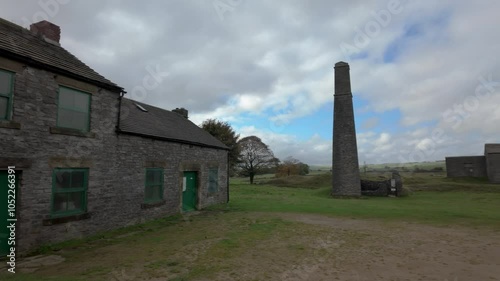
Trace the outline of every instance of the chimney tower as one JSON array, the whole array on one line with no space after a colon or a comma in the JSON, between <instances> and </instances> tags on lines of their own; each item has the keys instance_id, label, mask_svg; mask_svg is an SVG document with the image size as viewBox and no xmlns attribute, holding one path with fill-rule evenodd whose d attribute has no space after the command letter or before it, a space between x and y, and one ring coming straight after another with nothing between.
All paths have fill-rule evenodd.
<instances>
[{"instance_id":1,"label":"chimney tower","mask_svg":"<svg viewBox=\"0 0 500 281\"><path fill-rule=\"evenodd\" d=\"M357 197L361 196L361 189L355 126L354 114L350 78L350 69L348 63L342 62L335 63L335 80L333 134L333 144L332 167L333 178L332 183L332 195L335 197Z\"/></svg>"}]
</instances>

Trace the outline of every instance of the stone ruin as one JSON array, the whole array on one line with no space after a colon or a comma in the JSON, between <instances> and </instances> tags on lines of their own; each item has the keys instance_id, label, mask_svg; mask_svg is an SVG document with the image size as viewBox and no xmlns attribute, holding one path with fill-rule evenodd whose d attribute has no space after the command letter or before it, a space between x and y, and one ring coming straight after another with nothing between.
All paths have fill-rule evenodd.
<instances>
[{"instance_id":1,"label":"stone ruin","mask_svg":"<svg viewBox=\"0 0 500 281\"><path fill-rule=\"evenodd\" d=\"M394 196L396 197L402 195L403 190L402 189L402 182L400 174L397 172L393 172L391 179L379 181L361 180L361 194L365 196Z\"/></svg>"},{"instance_id":2,"label":"stone ruin","mask_svg":"<svg viewBox=\"0 0 500 281\"><path fill-rule=\"evenodd\" d=\"M392 174L392 178L388 180L378 181L361 180L360 175L358 157L352 96L350 78L350 72L349 64L345 62L339 62L335 64L335 80L333 132L332 174L333 172L332 187L332 196L337 197L358 197L362 195L373 196L399 196L402 192L402 181L400 175L396 172Z\"/></svg>"}]
</instances>

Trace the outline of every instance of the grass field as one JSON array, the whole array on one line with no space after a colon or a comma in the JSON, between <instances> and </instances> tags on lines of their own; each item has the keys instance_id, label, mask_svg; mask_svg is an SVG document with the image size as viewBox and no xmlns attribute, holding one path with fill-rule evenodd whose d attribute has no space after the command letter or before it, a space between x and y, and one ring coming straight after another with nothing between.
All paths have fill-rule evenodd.
<instances>
[{"instance_id":1,"label":"grass field","mask_svg":"<svg viewBox=\"0 0 500 281\"><path fill-rule=\"evenodd\" d=\"M442 274L454 270L441 264L450 264L449 253L455 253L456 268L464 268L463 262L470 263L470 279L463 277L459 280L473 280L477 275L475 264L483 266L498 252L497 234L500 230L500 185L489 184L483 179L446 179L443 174L421 173L402 174L404 184L414 190L411 196L402 198L333 199L329 196L331 177L329 173L317 173L308 176L274 179L269 175L259 176L256 180L259 184L249 185L246 179L231 179L231 198L229 204L213 206L200 213L175 216L96 235L88 238L42 247L37 254L53 254L66 258L63 263L38 269L35 273L0 274L0 280L114 280L118 281L135 280L336 280L364 280L362 276L352 277L361 260L385 260L390 264L396 263L411 274L405 277L417 280L421 271L412 272L414 261L421 260L429 268L436 265ZM386 278L396 280L402 276L393 276L382 266L379 270L374 263L367 274L380 274ZM384 173L370 173L362 176L372 178L386 177ZM431 233L440 240L451 242L443 244L428 238ZM392 240L395 246L387 249L386 239ZM441 280L453 280L451 275L440 275ZM302 222L306 220L319 221L316 225ZM341 271L328 267L334 262ZM414 248L419 250L415 257L410 254ZM469 262L469 257L473 252L476 258ZM387 253L394 257L394 262L388 259Z\"/></svg>"},{"instance_id":2,"label":"grass field","mask_svg":"<svg viewBox=\"0 0 500 281\"><path fill-rule=\"evenodd\" d=\"M402 198L370 198L346 200L332 199L330 195L331 187L331 177L329 172L317 175L309 176L300 176L278 179L271 179L267 175L255 180L262 184L248 185L246 179L233 179L231 186L231 200L229 204L215 207L228 210L237 211L286 212L312 213L353 218L364 218L390 220L400 220L439 224L457 224L473 226L487 226L500 229L500 185L489 184L486 179L467 178L463 179L447 179L443 173L402 173L403 185L413 190L411 196ZM369 179L384 179L389 178L389 173L369 173L361 177ZM273 185L265 184L267 181Z\"/></svg>"}]
</instances>

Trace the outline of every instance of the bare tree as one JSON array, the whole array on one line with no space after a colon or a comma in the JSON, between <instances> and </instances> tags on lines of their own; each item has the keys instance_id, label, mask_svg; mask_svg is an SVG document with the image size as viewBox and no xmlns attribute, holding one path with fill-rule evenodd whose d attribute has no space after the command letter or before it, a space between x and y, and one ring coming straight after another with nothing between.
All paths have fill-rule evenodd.
<instances>
[{"instance_id":1,"label":"bare tree","mask_svg":"<svg viewBox=\"0 0 500 281\"><path fill-rule=\"evenodd\" d=\"M276 158L275 158L273 153L267 145L263 143L261 139L255 136L250 136L244 138L239 141L239 145L241 150L240 157L240 162L238 165L242 174L250 177L250 184L253 184L254 176L261 172L261 171L274 166L280 161Z\"/></svg>"}]
</instances>

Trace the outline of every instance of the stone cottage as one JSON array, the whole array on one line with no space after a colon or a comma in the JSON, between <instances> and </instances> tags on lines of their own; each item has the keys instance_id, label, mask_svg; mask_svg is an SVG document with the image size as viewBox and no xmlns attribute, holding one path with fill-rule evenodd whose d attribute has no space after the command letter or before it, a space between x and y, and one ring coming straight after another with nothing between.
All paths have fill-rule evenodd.
<instances>
[{"instance_id":1,"label":"stone cottage","mask_svg":"<svg viewBox=\"0 0 500 281\"><path fill-rule=\"evenodd\" d=\"M100 75L59 45L60 28L46 20L32 25L29 30L0 19L0 222L0 253L3 257L10 249L7 245L7 210L14 211L16 222L16 251L24 252L42 244L82 237L98 232L195 209L201 209L212 204L228 202L228 148L223 144L187 119L187 111L183 109L170 111L124 98L124 89ZM10 177L15 170L16 206L7 204Z\"/></svg>"},{"instance_id":2,"label":"stone cottage","mask_svg":"<svg viewBox=\"0 0 500 281\"><path fill-rule=\"evenodd\" d=\"M485 144L484 155L480 156L468 156L446 157L446 163L447 177L487 177L491 183L500 183L500 144Z\"/></svg>"}]
</instances>

